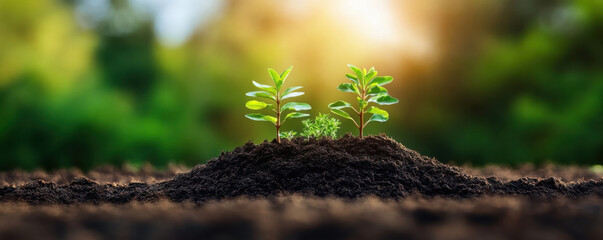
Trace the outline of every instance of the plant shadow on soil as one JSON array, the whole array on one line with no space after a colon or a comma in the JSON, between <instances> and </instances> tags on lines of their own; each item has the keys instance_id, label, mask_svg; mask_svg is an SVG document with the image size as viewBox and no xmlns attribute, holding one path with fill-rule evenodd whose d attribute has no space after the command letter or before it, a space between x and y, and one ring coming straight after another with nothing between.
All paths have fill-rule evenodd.
<instances>
[{"instance_id":1,"label":"plant shadow on soil","mask_svg":"<svg viewBox=\"0 0 603 240\"><path fill-rule=\"evenodd\" d=\"M20 186L0 186L0 201L23 201L33 204L107 203L126 203L132 201L150 202L165 199L177 202L187 201L201 203L213 200L230 199L243 196L272 198L283 195L294 194L307 196L351 199L372 196L382 199L402 199L412 196L462 199L486 196L518 196L539 199L548 199L560 197L575 199L590 196L603 196L603 179L566 183L557 178L522 178L510 181L491 177L486 178L469 175L459 168L446 165L407 148L385 135L360 138L347 135L338 139L312 139L296 138L290 141L285 139L281 144L265 141L258 145L250 142L194 168L189 172L177 175L172 179L157 183L131 183L126 185L100 184L85 178L77 178L68 184L58 185L52 182L36 181Z\"/></svg>"}]
</instances>

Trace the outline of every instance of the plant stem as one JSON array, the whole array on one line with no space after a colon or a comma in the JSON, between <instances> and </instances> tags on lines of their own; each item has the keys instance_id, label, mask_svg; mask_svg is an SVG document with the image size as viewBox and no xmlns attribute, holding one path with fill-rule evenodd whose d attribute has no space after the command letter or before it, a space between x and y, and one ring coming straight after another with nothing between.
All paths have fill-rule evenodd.
<instances>
[{"instance_id":1,"label":"plant stem","mask_svg":"<svg viewBox=\"0 0 603 240\"><path fill-rule=\"evenodd\" d=\"M277 142L280 143L281 143L280 132L280 128L281 124L280 119L281 112L280 107L280 97L277 91L276 102L276 113L277 117L276 128L276 134Z\"/></svg>"},{"instance_id":2,"label":"plant stem","mask_svg":"<svg viewBox=\"0 0 603 240\"><path fill-rule=\"evenodd\" d=\"M359 138L363 138L364 119L364 107L359 103L360 110L359 112L360 118L360 122L358 126L359 126ZM362 90L362 100L364 101L366 97L366 92L363 85Z\"/></svg>"},{"instance_id":3,"label":"plant stem","mask_svg":"<svg viewBox=\"0 0 603 240\"><path fill-rule=\"evenodd\" d=\"M360 113L360 120L361 124L359 126L359 137L362 138L363 138L363 129L364 127L362 123L363 123L363 110L361 110Z\"/></svg>"}]
</instances>

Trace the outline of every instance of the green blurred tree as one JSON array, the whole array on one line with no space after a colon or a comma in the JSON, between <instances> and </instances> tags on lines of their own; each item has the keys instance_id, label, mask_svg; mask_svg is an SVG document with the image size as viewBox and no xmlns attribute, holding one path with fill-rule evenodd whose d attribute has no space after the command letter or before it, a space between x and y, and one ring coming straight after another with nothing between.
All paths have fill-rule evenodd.
<instances>
[{"instance_id":1,"label":"green blurred tree","mask_svg":"<svg viewBox=\"0 0 603 240\"><path fill-rule=\"evenodd\" d=\"M491 27L497 30L494 38L487 38L484 44L472 54L453 55L429 85L422 87L427 93L408 100L417 103L415 121L405 123L411 142L422 152L435 155L441 160L462 163L485 164L489 163L512 164L553 162L567 164L603 164L603 71L599 66L603 61L603 44L600 40L603 36L603 8L600 1L591 0L569 2L507 1L497 16L516 20L498 22ZM445 86L439 89L436 85Z\"/></svg>"}]
</instances>

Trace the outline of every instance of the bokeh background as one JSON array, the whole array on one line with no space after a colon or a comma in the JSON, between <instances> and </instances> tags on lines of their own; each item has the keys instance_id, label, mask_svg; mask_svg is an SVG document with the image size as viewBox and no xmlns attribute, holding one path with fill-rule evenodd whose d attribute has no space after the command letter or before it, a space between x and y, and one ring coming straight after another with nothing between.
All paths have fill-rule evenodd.
<instances>
[{"instance_id":1,"label":"bokeh background","mask_svg":"<svg viewBox=\"0 0 603 240\"><path fill-rule=\"evenodd\" d=\"M245 118L244 93L253 89L251 80L270 84L266 68L271 67L279 71L295 66L285 86L304 85L305 95L297 99L312 104L312 114L328 112L327 103L340 99L352 101L352 96L335 90L338 84L344 82L348 63L367 68L374 66L380 74L394 76L394 82L388 86L391 95L400 99L400 104L383 107L391 113L390 122L370 124L365 131L370 134L386 133L411 148L444 162L482 164L489 163L515 165L526 163L603 164L603 0L488 0L484 1L294 0L0 0L0 169L53 169L73 166L86 169L105 164L150 163L161 168L170 162L192 165L203 162L250 140L258 142L275 137L271 124L254 122ZM285 130L301 130L300 119L284 125ZM339 135L356 131L350 123L344 122Z\"/></svg>"}]
</instances>

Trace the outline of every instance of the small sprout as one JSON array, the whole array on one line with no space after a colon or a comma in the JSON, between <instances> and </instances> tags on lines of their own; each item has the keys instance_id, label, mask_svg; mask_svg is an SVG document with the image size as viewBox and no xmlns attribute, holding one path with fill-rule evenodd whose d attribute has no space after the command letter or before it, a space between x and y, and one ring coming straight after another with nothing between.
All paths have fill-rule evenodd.
<instances>
[{"instance_id":1,"label":"small sprout","mask_svg":"<svg viewBox=\"0 0 603 240\"><path fill-rule=\"evenodd\" d=\"M384 122L388 120L389 116L388 112L379 108L372 106L366 109L370 103L375 103L379 105L389 105L398 103L398 99L391 97L383 86L393 81L392 76L377 76L377 72L373 67L369 71L358 68L352 65L347 65L355 74L346 74L346 77L353 83L343 83L338 86L338 89L343 92L351 92L356 94L356 98L358 102L358 109L354 108L350 103L343 101L337 101L327 105L333 113L350 120L354 122L359 131L359 137L363 138L363 129L370 121L380 122ZM359 121L354 120L348 113L342 109L351 108L359 117ZM372 114L370 118L365 122L364 113Z\"/></svg>"},{"instance_id":2,"label":"small sprout","mask_svg":"<svg viewBox=\"0 0 603 240\"><path fill-rule=\"evenodd\" d=\"M285 131L280 133L280 137L283 138L290 140L296 136L297 132L291 131Z\"/></svg>"},{"instance_id":3,"label":"small sprout","mask_svg":"<svg viewBox=\"0 0 603 240\"><path fill-rule=\"evenodd\" d=\"M323 114L319 113L319 115L315 117L315 120L306 119L302 121L303 127L303 131L300 135L308 138L313 137L317 138L324 137L328 137L335 138L337 130L339 129L340 121L332 117L327 114Z\"/></svg>"},{"instance_id":4,"label":"small sprout","mask_svg":"<svg viewBox=\"0 0 603 240\"><path fill-rule=\"evenodd\" d=\"M276 115L276 117L260 113L253 113L245 115L248 118L255 121L267 121L273 123L276 128L277 143L281 142L280 126L288 119L299 118L310 116L306 113L296 112L311 109L310 105L306 103L294 102L289 102L281 106L282 100L303 95L303 92L293 92L303 87L300 86L288 88L281 93L281 88L292 69L293 65L279 75L274 69L269 68L268 71L275 85L275 86L266 85L251 81L258 88L262 91L254 91L245 93L247 96L265 98L275 102L275 105L264 102L255 100L248 101L245 105L249 109L254 110L271 109ZM283 117L283 111L294 111L289 113Z\"/></svg>"}]
</instances>

